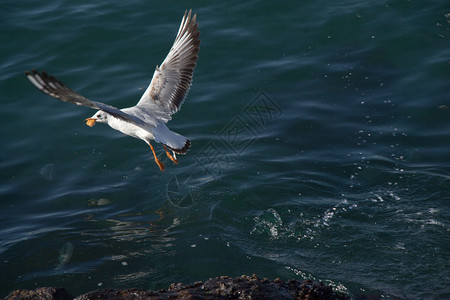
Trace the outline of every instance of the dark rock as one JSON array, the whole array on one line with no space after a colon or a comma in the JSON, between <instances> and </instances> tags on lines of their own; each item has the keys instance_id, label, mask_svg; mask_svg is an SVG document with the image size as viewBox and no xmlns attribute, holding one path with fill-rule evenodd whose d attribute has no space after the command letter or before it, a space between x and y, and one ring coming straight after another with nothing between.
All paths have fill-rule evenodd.
<instances>
[{"instance_id":1,"label":"dark rock","mask_svg":"<svg viewBox=\"0 0 450 300\"><path fill-rule=\"evenodd\" d=\"M68 293L64 288L46 287L36 288L38 289L28 290L17 290L12 292L6 297L4 299L13 300L11 299L17 300L21 299L34 300L72 300L73 296Z\"/></svg>"},{"instance_id":2,"label":"dark rock","mask_svg":"<svg viewBox=\"0 0 450 300\"><path fill-rule=\"evenodd\" d=\"M345 299L351 299L347 295L333 291L332 287L310 281L299 282L295 280L285 282L278 278L272 281L265 278L261 280L257 275L248 276L244 275L236 278L225 276L210 279L204 283L200 281L196 282L192 285L186 285L181 283L171 284L167 290L152 291L132 289L119 290L113 289L103 289L90 292L76 297L75 300L114 299L114 300L175 299L196 299L200 300L217 299L253 299L257 300L270 299L278 299L282 300L301 299L325 300L330 299L336 300ZM72 300L73 298L65 289L59 288L40 288L33 290L16 290L9 295L4 299L45 299Z\"/></svg>"},{"instance_id":3,"label":"dark rock","mask_svg":"<svg viewBox=\"0 0 450 300\"><path fill-rule=\"evenodd\" d=\"M118 289L102 289L86 293L75 298L77 300L94 300L94 299L98 300L102 299L115 300L126 300L157 299L167 299L165 298L161 298L157 295L161 295L167 293L166 291L162 292L148 291L144 290L132 289L116 290Z\"/></svg>"}]
</instances>

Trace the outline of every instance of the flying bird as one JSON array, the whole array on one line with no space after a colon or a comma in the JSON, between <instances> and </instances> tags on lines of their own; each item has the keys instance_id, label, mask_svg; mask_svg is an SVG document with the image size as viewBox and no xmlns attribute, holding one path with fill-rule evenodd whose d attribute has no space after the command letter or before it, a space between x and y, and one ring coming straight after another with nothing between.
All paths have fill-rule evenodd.
<instances>
[{"instance_id":1,"label":"flying bird","mask_svg":"<svg viewBox=\"0 0 450 300\"><path fill-rule=\"evenodd\" d=\"M193 73L198 57L200 43L198 27L195 13L192 17L192 10L185 12L173 45L168 54L160 66L156 66L152 80L137 104L131 107L120 109L110 105L90 100L79 94L54 77L49 75L44 71L40 72L35 70L24 72L31 83L41 91L46 94L62 101L84 106L97 110L93 116L85 120L87 125L91 127L98 122L107 124L114 129L135 138L141 139L149 145L153 153L154 159L162 172L166 166L159 160L151 143L152 140L162 145L167 156L176 164L178 163L176 154L185 154L189 149L191 144L190 140L183 136L170 130L166 124L174 113L179 111L192 83Z\"/></svg>"}]
</instances>

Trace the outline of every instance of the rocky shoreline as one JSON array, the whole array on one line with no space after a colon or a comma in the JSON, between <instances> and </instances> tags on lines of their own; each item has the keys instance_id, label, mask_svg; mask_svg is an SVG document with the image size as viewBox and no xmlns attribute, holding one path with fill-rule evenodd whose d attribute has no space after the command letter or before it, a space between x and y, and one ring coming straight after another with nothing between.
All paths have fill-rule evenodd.
<instances>
[{"instance_id":1,"label":"rocky shoreline","mask_svg":"<svg viewBox=\"0 0 450 300\"><path fill-rule=\"evenodd\" d=\"M171 284L168 289L162 289L158 291L131 289L103 289L97 290L75 297L69 294L69 292L63 288L47 287L38 288L31 290L17 290L12 292L4 298L9 300L14 299L23 299L70 300L113 299L115 300L174 299L194 299L198 300L205 299L278 299L282 300L301 299L318 299L322 300L334 299L332 300L351 299L348 295L333 290L333 288L322 283L317 283L309 280L301 282L296 280L292 280L285 282L277 278L276 280L261 279L255 275L249 276L244 275L239 277L234 277L223 276L210 279L205 282L198 281L191 285L186 285L181 283L175 284Z\"/></svg>"}]
</instances>

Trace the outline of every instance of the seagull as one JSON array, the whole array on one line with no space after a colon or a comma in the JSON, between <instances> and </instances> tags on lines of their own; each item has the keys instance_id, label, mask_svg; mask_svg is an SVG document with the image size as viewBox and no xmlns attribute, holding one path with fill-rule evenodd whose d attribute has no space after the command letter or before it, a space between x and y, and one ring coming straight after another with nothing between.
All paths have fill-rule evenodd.
<instances>
[{"instance_id":1,"label":"seagull","mask_svg":"<svg viewBox=\"0 0 450 300\"><path fill-rule=\"evenodd\" d=\"M49 75L44 71L40 72L34 69L25 73L29 81L37 88L44 93L62 101L80 105L97 110L93 116L84 120L89 127L95 126L96 122L108 124L112 128L132 137L141 139L149 145L153 153L154 159L162 172L166 166L159 160L151 143L152 140L162 145L168 158L176 164L179 163L175 154L185 154L191 146L190 140L183 136L170 130L165 123L171 120L171 115L179 111L192 83L193 73L198 57L200 43L198 27L195 13L192 17L192 10L185 11L173 45L168 54L160 66L156 66L151 82L136 105L131 107L120 109L110 105L90 100L79 94L54 77Z\"/></svg>"}]
</instances>

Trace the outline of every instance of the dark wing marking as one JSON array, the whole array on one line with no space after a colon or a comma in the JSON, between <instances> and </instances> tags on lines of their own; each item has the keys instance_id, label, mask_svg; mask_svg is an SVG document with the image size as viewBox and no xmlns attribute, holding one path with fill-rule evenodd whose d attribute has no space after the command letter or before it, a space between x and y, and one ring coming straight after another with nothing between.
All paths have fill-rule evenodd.
<instances>
[{"instance_id":1,"label":"dark wing marking","mask_svg":"<svg viewBox=\"0 0 450 300\"><path fill-rule=\"evenodd\" d=\"M170 119L170 115L179 110L188 92L192 82L193 74L198 58L199 48L200 43L198 27L198 23L196 23L196 13L191 18L191 10L186 11L181 22L179 30L174 43L167 56L160 67L157 66L150 84L138 103L137 106L141 107L150 113L153 111L163 110L167 115L165 122Z\"/></svg>"},{"instance_id":2,"label":"dark wing marking","mask_svg":"<svg viewBox=\"0 0 450 300\"><path fill-rule=\"evenodd\" d=\"M26 71L25 74L32 84L41 91L46 94L62 101L72 103L78 105L82 105L94 109L100 109L94 102L75 92L68 87L63 83L54 77L49 75L44 71L41 73L35 70L30 71L32 72Z\"/></svg>"},{"instance_id":3,"label":"dark wing marking","mask_svg":"<svg viewBox=\"0 0 450 300\"><path fill-rule=\"evenodd\" d=\"M108 105L100 102L92 101L77 93L72 90L63 83L54 77L49 75L44 70L40 73L35 70L30 71L32 72L26 71L25 74L31 83L42 92L46 94L62 101L79 105L98 110L104 111L111 115L128 122L133 123L139 126L143 123L139 118L130 115L113 106Z\"/></svg>"}]
</instances>

